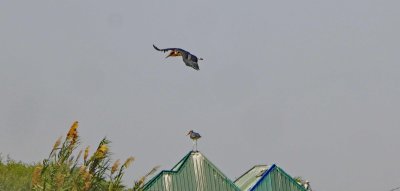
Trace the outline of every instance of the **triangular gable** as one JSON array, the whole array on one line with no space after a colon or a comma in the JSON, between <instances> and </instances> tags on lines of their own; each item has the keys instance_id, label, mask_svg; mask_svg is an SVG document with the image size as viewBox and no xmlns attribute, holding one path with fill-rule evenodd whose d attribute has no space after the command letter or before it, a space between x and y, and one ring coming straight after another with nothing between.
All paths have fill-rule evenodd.
<instances>
[{"instance_id":1,"label":"triangular gable","mask_svg":"<svg viewBox=\"0 0 400 191\"><path fill-rule=\"evenodd\" d=\"M302 186L298 184L295 180L284 171L280 168L274 164L268 169L249 190L250 191L302 191L306 191L306 189Z\"/></svg>"},{"instance_id":2,"label":"triangular gable","mask_svg":"<svg viewBox=\"0 0 400 191\"><path fill-rule=\"evenodd\" d=\"M162 171L156 176L147 183L144 187L144 191L186 191L190 190L197 191L219 191L223 190L226 191L239 191L239 188L235 185L214 165L203 155L199 152L195 152L191 151L183 158L170 170L166 170Z\"/></svg>"}]
</instances>

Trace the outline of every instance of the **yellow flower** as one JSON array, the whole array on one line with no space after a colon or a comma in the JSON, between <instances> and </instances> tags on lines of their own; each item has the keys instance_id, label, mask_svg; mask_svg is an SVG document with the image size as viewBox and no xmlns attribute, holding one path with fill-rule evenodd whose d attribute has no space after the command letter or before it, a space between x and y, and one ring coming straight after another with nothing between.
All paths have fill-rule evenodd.
<instances>
[{"instance_id":1,"label":"yellow flower","mask_svg":"<svg viewBox=\"0 0 400 191\"><path fill-rule=\"evenodd\" d=\"M79 173L80 175L84 175L84 174L86 171L86 167L87 166L83 165L79 168Z\"/></svg>"},{"instance_id":2,"label":"yellow flower","mask_svg":"<svg viewBox=\"0 0 400 191\"><path fill-rule=\"evenodd\" d=\"M77 130L78 126L78 121L75 121L72 126L71 126L67 135L67 139L69 140L73 140L70 142L75 143L76 140L78 136Z\"/></svg>"},{"instance_id":3,"label":"yellow flower","mask_svg":"<svg viewBox=\"0 0 400 191\"><path fill-rule=\"evenodd\" d=\"M89 181L85 181L84 186L84 190L86 191L90 189L91 187L91 182Z\"/></svg>"},{"instance_id":4,"label":"yellow flower","mask_svg":"<svg viewBox=\"0 0 400 191\"><path fill-rule=\"evenodd\" d=\"M34 170L33 172L32 179L32 186L35 186L40 184L41 182L41 176L42 168L44 168L40 165L37 165Z\"/></svg>"},{"instance_id":5,"label":"yellow flower","mask_svg":"<svg viewBox=\"0 0 400 191\"><path fill-rule=\"evenodd\" d=\"M96 159L99 159L104 158L108 150L108 146L105 144L104 144L100 146L95 153L95 155L94 153Z\"/></svg>"},{"instance_id":6,"label":"yellow flower","mask_svg":"<svg viewBox=\"0 0 400 191\"><path fill-rule=\"evenodd\" d=\"M125 168L128 168L132 162L133 162L135 158L133 157L129 157L125 162L123 165Z\"/></svg>"},{"instance_id":7,"label":"yellow flower","mask_svg":"<svg viewBox=\"0 0 400 191\"><path fill-rule=\"evenodd\" d=\"M143 182L144 184L145 179L144 175L137 183L138 185L142 186Z\"/></svg>"},{"instance_id":8,"label":"yellow flower","mask_svg":"<svg viewBox=\"0 0 400 191\"><path fill-rule=\"evenodd\" d=\"M106 153L108 150L108 146L105 144L103 144L103 146L102 144L98 150L98 152L103 153L101 154L106 154Z\"/></svg>"},{"instance_id":9,"label":"yellow flower","mask_svg":"<svg viewBox=\"0 0 400 191\"><path fill-rule=\"evenodd\" d=\"M88 172L86 172L83 177L84 181L84 190L89 190L91 187L92 175Z\"/></svg>"},{"instance_id":10,"label":"yellow flower","mask_svg":"<svg viewBox=\"0 0 400 191\"><path fill-rule=\"evenodd\" d=\"M115 172L118 168L120 164L120 159L116 160L112 166L111 170L111 174L114 174Z\"/></svg>"},{"instance_id":11,"label":"yellow flower","mask_svg":"<svg viewBox=\"0 0 400 191\"><path fill-rule=\"evenodd\" d=\"M84 161L87 161L87 158L89 154L89 146L87 146L84 152Z\"/></svg>"}]
</instances>

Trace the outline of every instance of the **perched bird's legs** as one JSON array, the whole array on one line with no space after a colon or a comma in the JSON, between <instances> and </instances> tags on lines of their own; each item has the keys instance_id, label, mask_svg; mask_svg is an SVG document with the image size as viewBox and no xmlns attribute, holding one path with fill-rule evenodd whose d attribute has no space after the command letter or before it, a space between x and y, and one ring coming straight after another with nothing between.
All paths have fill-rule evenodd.
<instances>
[{"instance_id":1,"label":"perched bird's legs","mask_svg":"<svg viewBox=\"0 0 400 191\"><path fill-rule=\"evenodd\" d=\"M190 134L190 139L192 139L193 143L192 151L198 152L197 147L197 140L201 138L201 135L200 134L195 132L192 130L186 135L189 136Z\"/></svg>"}]
</instances>

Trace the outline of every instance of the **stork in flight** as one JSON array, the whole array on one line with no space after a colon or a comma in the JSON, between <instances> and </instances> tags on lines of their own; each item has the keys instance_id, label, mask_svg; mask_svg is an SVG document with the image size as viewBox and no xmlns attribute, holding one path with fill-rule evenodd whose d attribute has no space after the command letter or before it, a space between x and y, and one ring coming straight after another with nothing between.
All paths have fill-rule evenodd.
<instances>
[{"instance_id":1,"label":"stork in flight","mask_svg":"<svg viewBox=\"0 0 400 191\"><path fill-rule=\"evenodd\" d=\"M199 70L198 61L199 60L203 60L202 58L198 58L194 55L189 52L179 48L172 48L160 49L153 44L153 46L156 50L164 52L171 51L167 57L165 58L172 57L182 56L183 60L183 61L186 65L187 66L191 67L196 70Z\"/></svg>"},{"instance_id":2,"label":"stork in flight","mask_svg":"<svg viewBox=\"0 0 400 191\"><path fill-rule=\"evenodd\" d=\"M190 137L193 141L193 146L195 147L195 151L197 151L197 140L201 138L201 135L200 134L195 132L192 130L190 130L187 135L191 136Z\"/></svg>"}]
</instances>

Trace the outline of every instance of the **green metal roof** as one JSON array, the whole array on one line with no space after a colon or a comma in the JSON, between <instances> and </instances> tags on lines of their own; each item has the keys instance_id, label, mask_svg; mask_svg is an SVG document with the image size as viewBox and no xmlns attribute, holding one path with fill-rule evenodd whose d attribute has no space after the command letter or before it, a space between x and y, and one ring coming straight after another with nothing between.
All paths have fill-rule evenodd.
<instances>
[{"instance_id":1,"label":"green metal roof","mask_svg":"<svg viewBox=\"0 0 400 191\"><path fill-rule=\"evenodd\" d=\"M199 152L195 152L191 151L170 170L162 171L156 176L147 183L144 187L144 191L239 191L240 189L229 179L215 166L205 157Z\"/></svg>"},{"instance_id":2,"label":"green metal roof","mask_svg":"<svg viewBox=\"0 0 400 191\"><path fill-rule=\"evenodd\" d=\"M229 179L203 155L199 152L195 152L191 151L186 155L170 170L166 170L162 171L148 182L144 185L144 191L307 191L304 187L300 185L290 176L280 168L274 164L270 166L264 165L256 165L237 179L234 183Z\"/></svg>"},{"instance_id":3,"label":"green metal roof","mask_svg":"<svg viewBox=\"0 0 400 191\"><path fill-rule=\"evenodd\" d=\"M256 165L241 176L234 182L236 186L237 186L241 189L239 190L248 190L252 187L260 180L262 176L270 167L271 166L263 165Z\"/></svg>"},{"instance_id":4,"label":"green metal roof","mask_svg":"<svg viewBox=\"0 0 400 191\"><path fill-rule=\"evenodd\" d=\"M259 165L255 166L240 177L234 182L241 190L256 191L307 191L304 187L300 185L290 176L280 168L275 165L271 165L273 166Z\"/></svg>"}]
</instances>

